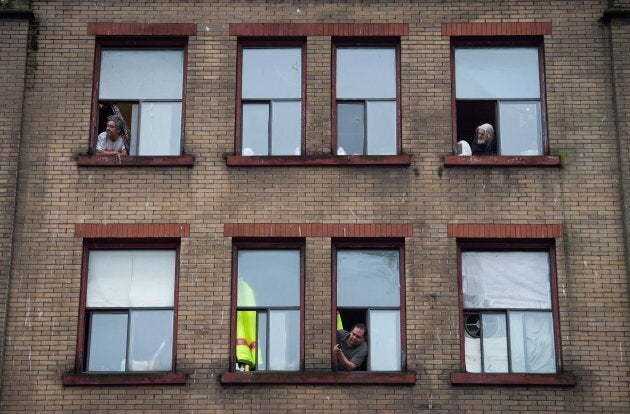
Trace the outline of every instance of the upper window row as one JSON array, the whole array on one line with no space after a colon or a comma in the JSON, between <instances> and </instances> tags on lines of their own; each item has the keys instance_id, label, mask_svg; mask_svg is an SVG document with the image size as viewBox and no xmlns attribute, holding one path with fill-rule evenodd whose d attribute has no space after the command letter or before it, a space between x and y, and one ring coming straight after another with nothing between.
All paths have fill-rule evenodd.
<instances>
[{"instance_id":1,"label":"upper window row","mask_svg":"<svg viewBox=\"0 0 630 414\"><path fill-rule=\"evenodd\" d=\"M456 152L461 155L499 155L514 156L547 154L542 47L539 42L513 43L486 43L456 43L452 44L453 135ZM170 41L155 47L155 42L135 42L124 47L106 42L98 45L93 121L94 150L97 155L178 156L182 154L187 47L185 42ZM244 156L299 156L305 154L306 43L304 39L277 42L245 40L239 43L235 153ZM402 153L400 107L400 48L398 42L350 43L334 41L332 52L332 132L331 153L338 155L396 155Z\"/></svg>"}]
</instances>

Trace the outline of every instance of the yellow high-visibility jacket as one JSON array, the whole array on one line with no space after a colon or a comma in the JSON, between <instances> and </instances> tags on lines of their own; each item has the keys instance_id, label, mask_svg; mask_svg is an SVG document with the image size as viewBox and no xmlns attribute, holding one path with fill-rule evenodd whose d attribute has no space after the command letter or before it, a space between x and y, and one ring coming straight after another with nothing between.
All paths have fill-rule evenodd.
<instances>
[{"instance_id":1,"label":"yellow high-visibility jacket","mask_svg":"<svg viewBox=\"0 0 630 414\"><path fill-rule=\"evenodd\" d=\"M237 362L244 364L249 365L250 369L254 368L256 364L257 350L256 333L257 315L257 311L238 311L236 323L236 342L235 347L236 358ZM250 286L243 280L239 280L237 296L239 306L256 306L254 293Z\"/></svg>"}]
</instances>

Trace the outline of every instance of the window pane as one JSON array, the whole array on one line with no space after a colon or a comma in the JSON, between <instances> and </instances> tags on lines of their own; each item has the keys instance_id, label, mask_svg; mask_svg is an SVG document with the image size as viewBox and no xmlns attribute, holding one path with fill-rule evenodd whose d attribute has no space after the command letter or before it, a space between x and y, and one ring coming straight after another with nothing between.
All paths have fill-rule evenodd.
<instances>
[{"instance_id":1,"label":"window pane","mask_svg":"<svg viewBox=\"0 0 630 414\"><path fill-rule=\"evenodd\" d=\"M394 155L397 153L396 142L396 101L367 101L367 154L372 155Z\"/></svg>"},{"instance_id":2,"label":"window pane","mask_svg":"<svg viewBox=\"0 0 630 414\"><path fill-rule=\"evenodd\" d=\"M370 310L368 315L369 325L369 335L368 339L369 351L368 355L370 371L401 371L401 365L400 321L400 312L397 310Z\"/></svg>"},{"instance_id":3,"label":"window pane","mask_svg":"<svg viewBox=\"0 0 630 414\"><path fill-rule=\"evenodd\" d=\"M239 307L255 306L260 307L300 306L300 250L238 250L238 297L237 301ZM249 287L251 294L245 294Z\"/></svg>"},{"instance_id":4,"label":"window pane","mask_svg":"<svg viewBox=\"0 0 630 414\"><path fill-rule=\"evenodd\" d=\"M132 255L130 251L110 250L93 250L89 252L88 273L88 280L86 304L87 307L130 307L129 296L131 284L131 277L133 266Z\"/></svg>"},{"instance_id":5,"label":"window pane","mask_svg":"<svg viewBox=\"0 0 630 414\"><path fill-rule=\"evenodd\" d=\"M337 155L364 155L364 103L338 103L337 108Z\"/></svg>"},{"instance_id":6,"label":"window pane","mask_svg":"<svg viewBox=\"0 0 630 414\"><path fill-rule=\"evenodd\" d=\"M550 309L551 305L549 260L547 252L469 252L462 252L462 271L463 299L465 308L511 308L534 309Z\"/></svg>"},{"instance_id":7,"label":"window pane","mask_svg":"<svg viewBox=\"0 0 630 414\"><path fill-rule=\"evenodd\" d=\"M538 49L534 47L523 48L519 47L495 47L491 48L456 48L455 54L456 99L489 99L510 98L523 99L540 97Z\"/></svg>"},{"instance_id":8,"label":"window pane","mask_svg":"<svg viewBox=\"0 0 630 414\"><path fill-rule=\"evenodd\" d=\"M171 371L172 359L173 310L151 310L149 311L132 311L130 320L129 363L129 371Z\"/></svg>"},{"instance_id":9,"label":"window pane","mask_svg":"<svg viewBox=\"0 0 630 414\"><path fill-rule=\"evenodd\" d=\"M242 109L242 155L268 155L269 135L269 104L263 103L244 103Z\"/></svg>"},{"instance_id":10,"label":"window pane","mask_svg":"<svg viewBox=\"0 0 630 414\"><path fill-rule=\"evenodd\" d=\"M539 102L520 102L499 102L499 111L500 127L499 131L500 141L500 149L501 155L542 155L542 129Z\"/></svg>"},{"instance_id":11,"label":"window pane","mask_svg":"<svg viewBox=\"0 0 630 414\"><path fill-rule=\"evenodd\" d=\"M300 101L281 101L279 102L272 102L272 155L300 155L301 151L301 105Z\"/></svg>"},{"instance_id":12,"label":"window pane","mask_svg":"<svg viewBox=\"0 0 630 414\"><path fill-rule=\"evenodd\" d=\"M174 296L175 250L158 251L144 250L130 250L126 251L114 250L89 251L87 299L87 307L131 307L154 306L173 306Z\"/></svg>"},{"instance_id":13,"label":"window pane","mask_svg":"<svg viewBox=\"0 0 630 414\"><path fill-rule=\"evenodd\" d=\"M481 338L472 338L469 334L465 333L465 360L466 372L477 373L481 373Z\"/></svg>"},{"instance_id":14,"label":"window pane","mask_svg":"<svg viewBox=\"0 0 630 414\"><path fill-rule=\"evenodd\" d=\"M398 250L346 250L348 251L337 251L337 306L344 307L370 307L387 306L398 307L400 303L399 254Z\"/></svg>"},{"instance_id":15,"label":"window pane","mask_svg":"<svg viewBox=\"0 0 630 414\"><path fill-rule=\"evenodd\" d=\"M345 99L396 98L396 51L394 47L382 48L350 48L338 47L336 53L336 99Z\"/></svg>"},{"instance_id":16,"label":"window pane","mask_svg":"<svg viewBox=\"0 0 630 414\"><path fill-rule=\"evenodd\" d=\"M181 113L182 109L181 102L140 102L140 135L138 155L152 155L156 156L163 155L180 155L181 151Z\"/></svg>"},{"instance_id":17,"label":"window pane","mask_svg":"<svg viewBox=\"0 0 630 414\"><path fill-rule=\"evenodd\" d=\"M257 339L257 353L256 357L257 359L255 364L256 366L256 370L263 371L267 370L267 362L266 357L268 349L267 342L268 323L267 312L258 312L257 325L258 323L257 330L258 334Z\"/></svg>"},{"instance_id":18,"label":"window pane","mask_svg":"<svg viewBox=\"0 0 630 414\"><path fill-rule=\"evenodd\" d=\"M90 329L88 343L88 358L87 371L108 371L112 372L125 371L125 366L127 339L127 313L110 314L100 313L92 313L90 319Z\"/></svg>"},{"instance_id":19,"label":"window pane","mask_svg":"<svg viewBox=\"0 0 630 414\"><path fill-rule=\"evenodd\" d=\"M242 99L248 99L301 98L301 48L244 48L242 56Z\"/></svg>"},{"instance_id":20,"label":"window pane","mask_svg":"<svg viewBox=\"0 0 630 414\"><path fill-rule=\"evenodd\" d=\"M268 370L295 371L299 370L300 329L299 324L299 311L269 311L269 357Z\"/></svg>"},{"instance_id":21,"label":"window pane","mask_svg":"<svg viewBox=\"0 0 630 414\"><path fill-rule=\"evenodd\" d=\"M556 372L555 361L555 348L553 328L553 321L551 312L509 312L510 330L510 336L512 367L513 372L544 373L552 373Z\"/></svg>"},{"instance_id":22,"label":"window pane","mask_svg":"<svg viewBox=\"0 0 630 414\"><path fill-rule=\"evenodd\" d=\"M507 336L506 335L506 319L504 314L482 314L482 334L483 360L484 372L508 372Z\"/></svg>"},{"instance_id":23,"label":"window pane","mask_svg":"<svg viewBox=\"0 0 630 414\"><path fill-rule=\"evenodd\" d=\"M174 287L176 259L176 254L175 250L137 250L129 252L132 258L132 271L131 284L129 298L130 307L148 307L152 306L171 307L174 305Z\"/></svg>"},{"instance_id":24,"label":"window pane","mask_svg":"<svg viewBox=\"0 0 630 414\"><path fill-rule=\"evenodd\" d=\"M99 94L99 99L139 100L144 99L182 99L183 79L183 50L113 50L103 49L101 55L101 60Z\"/></svg>"}]
</instances>

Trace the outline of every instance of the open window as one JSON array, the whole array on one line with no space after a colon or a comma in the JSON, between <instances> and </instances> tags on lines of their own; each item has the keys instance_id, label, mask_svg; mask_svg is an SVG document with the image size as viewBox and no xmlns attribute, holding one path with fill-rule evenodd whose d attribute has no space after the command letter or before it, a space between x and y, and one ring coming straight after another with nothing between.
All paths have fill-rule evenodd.
<instances>
[{"instance_id":1,"label":"open window","mask_svg":"<svg viewBox=\"0 0 630 414\"><path fill-rule=\"evenodd\" d=\"M547 154L545 126L543 56L541 43L529 41L513 42L476 42L459 40L454 42L452 48L454 66L455 126L455 142L468 141L474 155L533 156ZM494 141L489 144L479 144L475 138L477 126L488 123L494 127Z\"/></svg>"},{"instance_id":2,"label":"open window","mask_svg":"<svg viewBox=\"0 0 630 414\"><path fill-rule=\"evenodd\" d=\"M339 312L340 322L336 317L336 328L341 321L344 330L350 331L356 323L366 324L368 334L366 341L368 345L368 354L362 370L373 371L400 371L404 369L404 312L402 288L403 248L402 243L369 243L336 241L333 248L334 278L336 282L336 306L335 313Z\"/></svg>"},{"instance_id":3,"label":"open window","mask_svg":"<svg viewBox=\"0 0 630 414\"><path fill-rule=\"evenodd\" d=\"M552 245L543 243L523 243L507 248L498 244L460 242L461 312L461 322L464 354L463 367L467 373L520 374L549 374L559 372L559 333L555 292L555 260Z\"/></svg>"},{"instance_id":4,"label":"open window","mask_svg":"<svg viewBox=\"0 0 630 414\"><path fill-rule=\"evenodd\" d=\"M333 61L334 69L334 107L335 137L334 148L336 155L395 155L399 153L399 125L398 44L393 42L370 44L335 40Z\"/></svg>"},{"instance_id":5,"label":"open window","mask_svg":"<svg viewBox=\"0 0 630 414\"><path fill-rule=\"evenodd\" d=\"M302 305L303 279L302 275L303 263L303 243L261 244L240 242L235 244L234 253L233 277L235 300L235 309L233 315L234 348L231 371L300 371L302 364L301 359Z\"/></svg>"},{"instance_id":6,"label":"open window","mask_svg":"<svg viewBox=\"0 0 630 414\"><path fill-rule=\"evenodd\" d=\"M79 334L79 349L77 353L77 372L96 373L171 372L175 369L175 352L176 290L178 266L179 244L174 242L155 243L86 243L84 250L84 267Z\"/></svg>"},{"instance_id":7,"label":"open window","mask_svg":"<svg viewBox=\"0 0 630 414\"><path fill-rule=\"evenodd\" d=\"M127 153L131 156L180 156L182 152L186 44L186 40L165 40L135 39L131 41L118 41L111 39L97 39L97 55L95 73L95 98L93 119L94 151L106 140L104 133L107 119L111 115L117 115L123 119L124 127L121 133Z\"/></svg>"},{"instance_id":8,"label":"open window","mask_svg":"<svg viewBox=\"0 0 630 414\"><path fill-rule=\"evenodd\" d=\"M239 59L240 69L238 105L239 109L237 141L237 151L244 156L299 155L303 154L304 82L304 52L304 40L299 39L279 42L247 41L243 40L239 44Z\"/></svg>"}]
</instances>

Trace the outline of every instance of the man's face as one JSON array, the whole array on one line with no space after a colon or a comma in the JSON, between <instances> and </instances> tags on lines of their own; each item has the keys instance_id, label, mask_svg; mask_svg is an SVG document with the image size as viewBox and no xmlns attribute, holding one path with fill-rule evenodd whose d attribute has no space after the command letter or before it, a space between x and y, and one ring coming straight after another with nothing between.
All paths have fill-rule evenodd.
<instances>
[{"instance_id":1,"label":"man's face","mask_svg":"<svg viewBox=\"0 0 630 414\"><path fill-rule=\"evenodd\" d=\"M106 125L106 134L108 138L112 141L116 141L120 135L120 131L116 126L115 122L113 121L108 121Z\"/></svg>"},{"instance_id":2,"label":"man's face","mask_svg":"<svg viewBox=\"0 0 630 414\"><path fill-rule=\"evenodd\" d=\"M483 145L487 144L489 139L489 135L486 130L482 128L478 128L476 132L476 143L482 145Z\"/></svg>"},{"instance_id":3,"label":"man's face","mask_svg":"<svg viewBox=\"0 0 630 414\"><path fill-rule=\"evenodd\" d=\"M359 345L365 341L364 332L364 330L357 327L353 328L348 337L348 345L355 347Z\"/></svg>"}]
</instances>

